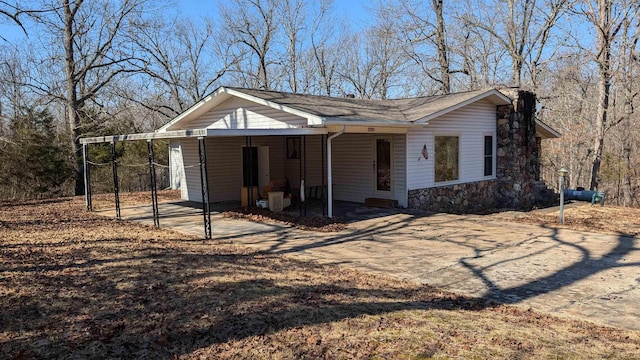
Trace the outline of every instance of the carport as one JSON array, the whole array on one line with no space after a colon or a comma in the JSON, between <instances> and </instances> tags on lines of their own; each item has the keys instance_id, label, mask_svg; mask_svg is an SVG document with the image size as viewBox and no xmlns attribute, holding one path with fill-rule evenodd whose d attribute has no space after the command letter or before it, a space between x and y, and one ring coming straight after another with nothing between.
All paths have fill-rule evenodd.
<instances>
[{"instance_id":1,"label":"carport","mask_svg":"<svg viewBox=\"0 0 640 360\"><path fill-rule=\"evenodd\" d=\"M319 137L320 148L312 150L320 154L321 160L320 166L314 164L314 171L321 173L322 184L315 196L319 196L323 203L323 215L333 216L332 202L333 196L331 187L326 186L325 179L331 179L331 138L336 136L327 137L327 128L291 128L289 129L244 129L240 130L222 129L193 129L94 137L80 139L83 149L85 190L85 201L87 210L92 212L91 166L96 164L89 159L89 145L94 144L100 144L109 143L111 147L111 161L116 218L122 219L119 197L118 162L116 154L116 143L120 141L147 141L148 156L149 178L151 186L151 201L154 225L160 228L160 212L157 195L156 167L165 165L159 164L156 160L153 148L153 141L161 139L168 140L182 140L197 141L197 158L195 162L181 165L186 168L197 169L199 178L204 236L207 240L211 238L211 192L216 185L213 178L215 167L207 157L207 147L227 139L244 142L246 147L251 147L254 143L255 139L268 137L281 139L293 137L299 139L299 147L301 154L296 158L299 164L299 178L303 180L307 178L307 153L312 151L307 144L307 139L313 137ZM252 180L248 185L248 204L255 204L254 189L259 185ZM307 203L301 195L300 216L307 216ZM254 168L251 164L255 159L249 154L249 173ZM249 177L253 179L254 175L250 173ZM328 188L327 195L324 188Z\"/></svg>"}]
</instances>

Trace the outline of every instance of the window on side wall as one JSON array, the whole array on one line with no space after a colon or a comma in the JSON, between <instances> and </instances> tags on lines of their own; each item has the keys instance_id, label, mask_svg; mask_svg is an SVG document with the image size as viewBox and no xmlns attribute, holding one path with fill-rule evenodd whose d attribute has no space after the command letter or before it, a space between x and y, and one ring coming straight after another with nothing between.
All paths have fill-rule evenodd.
<instances>
[{"instance_id":1,"label":"window on side wall","mask_svg":"<svg viewBox=\"0 0 640 360\"><path fill-rule=\"evenodd\" d=\"M459 136L435 136L435 182L441 182L454 181L459 179Z\"/></svg>"},{"instance_id":2,"label":"window on side wall","mask_svg":"<svg viewBox=\"0 0 640 360\"><path fill-rule=\"evenodd\" d=\"M493 159L494 153L493 140L493 136L484 136L484 176L493 176L493 163L494 163Z\"/></svg>"}]
</instances>

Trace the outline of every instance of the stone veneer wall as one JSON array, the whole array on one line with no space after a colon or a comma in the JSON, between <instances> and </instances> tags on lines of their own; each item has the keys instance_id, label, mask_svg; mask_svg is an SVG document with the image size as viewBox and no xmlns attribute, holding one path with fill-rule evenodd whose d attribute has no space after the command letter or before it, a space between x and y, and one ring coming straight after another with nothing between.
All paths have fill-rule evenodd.
<instances>
[{"instance_id":1,"label":"stone veneer wall","mask_svg":"<svg viewBox=\"0 0 640 360\"><path fill-rule=\"evenodd\" d=\"M480 213L500 208L529 209L533 207L535 200L535 180L539 178L539 148L536 140L535 111L536 100L534 93L518 90L502 91L514 100L513 105L498 106L497 111L497 153L496 180L491 180L412 190L408 191L408 207L439 212L464 213Z\"/></svg>"},{"instance_id":2,"label":"stone veneer wall","mask_svg":"<svg viewBox=\"0 0 640 360\"><path fill-rule=\"evenodd\" d=\"M511 94L504 92L514 100L513 105L499 106L497 110L497 164L496 175L497 181L496 202L497 208L529 209L533 207L535 202L535 192L534 183L539 177L539 151L536 136L535 114L536 98L534 93L520 90Z\"/></svg>"},{"instance_id":3,"label":"stone veneer wall","mask_svg":"<svg viewBox=\"0 0 640 360\"><path fill-rule=\"evenodd\" d=\"M483 213L492 210L496 208L496 198L497 180L483 181L413 190L408 191L408 207L433 211L438 212L461 213Z\"/></svg>"}]
</instances>

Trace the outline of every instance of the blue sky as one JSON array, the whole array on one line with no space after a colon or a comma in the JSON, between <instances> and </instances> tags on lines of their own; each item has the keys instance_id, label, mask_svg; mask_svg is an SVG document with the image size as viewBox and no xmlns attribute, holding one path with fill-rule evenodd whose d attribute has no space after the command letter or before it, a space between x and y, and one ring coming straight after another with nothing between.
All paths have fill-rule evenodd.
<instances>
[{"instance_id":1,"label":"blue sky","mask_svg":"<svg viewBox=\"0 0 640 360\"><path fill-rule=\"evenodd\" d=\"M370 2L365 0L338 0L334 2L335 16L344 17L348 20L347 23L351 25L355 31L364 28L368 19L368 15L366 9ZM214 16L216 11L216 1L212 0L175 0L176 10L189 17ZM18 41L24 38L25 36L21 29L16 25L5 19L0 19L0 35L5 38L10 42ZM26 29L30 37L37 36L28 28ZM0 40L0 46L4 41Z\"/></svg>"}]
</instances>

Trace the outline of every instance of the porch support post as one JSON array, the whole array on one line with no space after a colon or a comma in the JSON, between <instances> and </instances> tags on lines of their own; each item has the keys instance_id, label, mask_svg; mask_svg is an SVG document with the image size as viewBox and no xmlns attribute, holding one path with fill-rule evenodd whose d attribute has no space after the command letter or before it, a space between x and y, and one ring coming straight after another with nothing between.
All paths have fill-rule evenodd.
<instances>
[{"instance_id":1,"label":"porch support post","mask_svg":"<svg viewBox=\"0 0 640 360\"><path fill-rule=\"evenodd\" d=\"M300 146L299 156L298 161L299 159L299 196L300 200L299 215L301 218L303 215L303 206L306 199L305 194L303 174L303 169L302 171L303 162L302 139L301 137L298 137Z\"/></svg>"},{"instance_id":2,"label":"porch support post","mask_svg":"<svg viewBox=\"0 0 640 360\"><path fill-rule=\"evenodd\" d=\"M253 186L254 188L253 179L254 176L253 171L253 163L254 163L252 147L252 137L250 136L248 137L249 145L249 149L248 147L249 155L249 187L248 200L249 207L251 207L255 206L255 200L257 200L253 198Z\"/></svg>"},{"instance_id":3,"label":"porch support post","mask_svg":"<svg viewBox=\"0 0 640 360\"><path fill-rule=\"evenodd\" d=\"M119 195L119 186L116 156L116 146L115 141L111 141L111 145L112 171L113 175L114 193L116 212L116 217L119 221L121 218L120 204Z\"/></svg>"},{"instance_id":4,"label":"porch support post","mask_svg":"<svg viewBox=\"0 0 640 360\"><path fill-rule=\"evenodd\" d=\"M92 199L90 179L90 165L88 159L89 154L88 153L88 144L82 144L84 172L85 198L85 203L87 211L92 212Z\"/></svg>"},{"instance_id":5,"label":"porch support post","mask_svg":"<svg viewBox=\"0 0 640 360\"><path fill-rule=\"evenodd\" d=\"M198 143L199 159L202 194L203 218L205 239L211 239L212 237L211 223L210 212L210 203L208 189L208 174L207 169L206 146L206 138L202 137L198 137Z\"/></svg>"},{"instance_id":6,"label":"porch support post","mask_svg":"<svg viewBox=\"0 0 640 360\"><path fill-rule=\"evenodd\" d=\"M304 158L303 178L305 179L305 183L306 183L307 171L307 160L306 135L303 135L302 140L302 151ZM304 212L304 216L307 216L307 212L308 202L306 198L306 187L305 189L305 193ZM304 185L307 186L307 184Z\"/></svg>"},{"instance_id":7,"label":"porch support post","mask_svg":"<svg viewBox=\"0 0 640 360\"><path fill-rule=\"evenodd\" d=\"M325 175L325 135L320 135L321 137L320 141L321 149L321 195L320 195L322 207L322 216L326 216L325 199L325 184L326 186Z\"/></svg>"},{"instance_id":8,"label":"porch support post","mask_svg":"<svg viewBox=\"0 0 640 360\"><path fill-rule=\"evenodd\" d=\"M148 139L147 141L148 147L149 165L150 173L151 191L153 214L155 228L160 228L159 219L159 215L157 195L156 180L155 166L154 157L154 152L152 140Z\"/></svg>"},{"instance_id":9,"label":"porch support post","mask_svg":"<svg viewBox=\"0 0 640 360\"><path fill-rule=\"evenodd\" d=\"M343 130L328 137L327 142L327 175L328 197L327 201L328 207L327 215L329 218L333 218L333 194L332 171L332 140L337 137L344 133L345 126Z\"/></svg>"}]
</instances>

